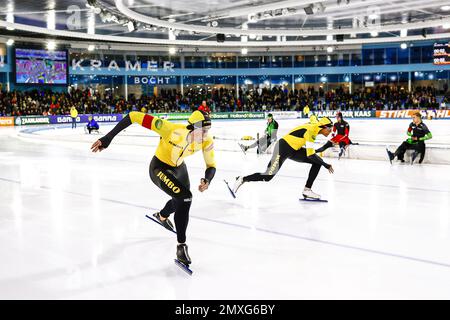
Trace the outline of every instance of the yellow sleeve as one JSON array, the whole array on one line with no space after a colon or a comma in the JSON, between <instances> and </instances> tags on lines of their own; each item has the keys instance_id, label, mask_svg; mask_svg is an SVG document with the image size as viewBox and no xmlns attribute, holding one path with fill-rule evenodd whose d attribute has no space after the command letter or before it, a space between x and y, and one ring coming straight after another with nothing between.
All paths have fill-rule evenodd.
<instances>
[{"instance_id":1,"label":"yellow sleeve","mask_svg":"<svg viewBox=\"0 0 450 320\"><path fill-rule=\"evenodd\" d=\"M308 129L305 133L304 135L306 152L308 157L314 154L315 154L314 141L315 143L315 136L313 136L311 131Z\"/></svg>"},{"instance_id":2,"label":"yellow sleeve","mask_svg":"<svg viewBox=\"0 0 450 320\"><path fill-rule=\"evenodd\" d=\"M142 126L155 132L163 138L168 137L174 129L174 124L168 121L142 112L133 111L129 113L129 115L132 123L137 123Z\"/></svg>"},{"instance_id":3,"label":"yellow sleeve","mask_svg":"<svg viewBox=\"0 0 450 320\"><path fill-rule=\"evenodd\" d=\"M216 168L216 164L214 154L214 144L213 140L209 135L207 139L207 140L203 142L202 148L204 160L207 167L208 168L212 167Z\"/></svg>"}]
</instances>

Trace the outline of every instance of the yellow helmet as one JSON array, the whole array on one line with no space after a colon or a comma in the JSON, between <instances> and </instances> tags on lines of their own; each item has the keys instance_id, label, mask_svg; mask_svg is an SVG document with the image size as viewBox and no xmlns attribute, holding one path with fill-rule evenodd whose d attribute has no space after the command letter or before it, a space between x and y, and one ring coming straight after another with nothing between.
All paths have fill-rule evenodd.
<instances>
[{"instance_id":1,"label":"yellow helmet","mask_svg":"<svg viewBox=\"0 0 450 320\"><path fill-rule=\"evenodd\" d=\"M330 128L333 127L333 123L328 117L324 117L320 119L317 124L318 124L320 128L324 128L326 127Z\"/></svg>"},{"instance_id":2,"label":"yellow helmet","mask_svg":"<svg viewBox=\"0 0 450 320\"><path fill-rule=\"evenodd\" d=\"M193 130L197 128L208 127L206 126L211 126L211 120L209 116L204 112L197 110L196 109L191 115L188 120L189 124L187 127L189 130Z\"/></svg>"}]
</instances>

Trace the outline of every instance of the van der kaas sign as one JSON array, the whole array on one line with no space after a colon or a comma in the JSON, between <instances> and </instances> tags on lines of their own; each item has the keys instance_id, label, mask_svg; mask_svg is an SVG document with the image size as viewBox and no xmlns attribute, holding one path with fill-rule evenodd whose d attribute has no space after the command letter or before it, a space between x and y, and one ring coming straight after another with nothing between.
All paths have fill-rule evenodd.
<instances>
[{"instance_id":1,"label":"van der kaas sign","mask_svg":"<svg viewBox=\"0 0 450 320\"><path fill-rule=\"evenodd\" d=\"M105 69L109 71L115 70L119 72L123 70L122 69L115 60L111 60L107 66L100 60L90 59L92 60L79 59L81 60L72 59L72 71L76 71L78 69L82 71L88 69L91 71L101 71ZM174 63L167 61L163 61L162 66L159 65L157 61L147 61L147 66L143 69L141 60L134 62L127 60L125 63L125 71L140 71L144 70L152 72L158 72L160 67L162 67L162 70L166 72L168 71L173 72ZM85 61L89 62L87 67Z\"/></svg>"}]
</instances>

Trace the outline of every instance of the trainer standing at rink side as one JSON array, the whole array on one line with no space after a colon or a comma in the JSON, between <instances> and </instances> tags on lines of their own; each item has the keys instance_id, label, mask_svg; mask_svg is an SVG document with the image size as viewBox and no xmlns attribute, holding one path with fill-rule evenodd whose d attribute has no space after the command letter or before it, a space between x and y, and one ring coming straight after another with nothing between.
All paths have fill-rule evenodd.
<instances>
[{"instance_id":1,"label":"trainer standing at rink side","mask_svg":"<svg viewBox=\"0 0 450 320\"><path fill-rule=\"evenodd\" d=\"M76 108L73 105L70 110L70 114L72 121L72 129L76 129L76 120L78 116L78 112Z\"/></svg>"},{"instance_id":2,"label":"trainer standing at rink side","mask_svg":"<svg viewBox=\"0 0 450 320\"><path fill-rule=\"evenodd\" d=\"M395 157L403 163L406 150L410 149L414 150L411 163L413 163L419 153L421 154L419 161L420 164L424 161L426 145L425 147L425 141L432 138L432 134L426 125L422 121L422 116L420 112L415 112L412 117L413 120L410 124L407 131L408 139L401 144L394 153L388 150L387 151L391 164Z\"/></svg>"},{"instance_id":3,"label":"trainer standing at rink side","mask_svg":"<svg viewBox=\"0 0 450 320\"><path fill-rule=\"evenodd\" d=\"M243 144L239 144L244 153L249 149L251 148L258 147L257 152L260 153L264 153L271 144L277 140L277 134L279 126L277 121L273 118L273 115L269 113L267 117L267 125L264 136L259 139L259 140L248 146L244 146Z\"/></svg>"},{"instance_id":4,"label":"trainer standing at rink side","mask_svg":"<svg viewBox=\"0 0 450 320\"><path fill-rule=\"evenodd\" d=\"M189 118L188 125L172 123L168 121L139 112L131 112L123 119L106 135L95 142L91 148L93 152L101 151L109 146L115 136L134 122L157 133L161 138L158 146L150 164L149 172L152 182L171 197L162 210L152 215L166 228L174 232L173 225L169 219L170 215L175 212L175 223L178 243L176 252L178 260L187 266L191 263L186 243L186 230L188 225L189 213L192 197L188 172L183 159L198 151L202 151L207 168L198 188L200 192L206 191L216 172L216 166L214 155L213 138L207 133L211 127L211 120L206 114L200 111L194 111Z\"/></svg>"},{"instance_id":5,"label":"trainer standing at rink side","mask_svg":"<svg viewBox=\"0 0 450 320\"><path fill-rule=\"evenodd\" d=\"M316 123L308 123L297 127L292 130L277 142L275 146L273 155L264 173L256 173L243 177L237 176L233 191L236 194L241 185L246 182L259 181L270 181L277 173L286 159L290 159L297 162L303 162L311 164L307 182L302 193L305 199L320 199L320 195L314 193L311 189L314 182L320 170L323 165L330 173L334 172L332 165L325 163L320 156L315 153L314 144L317 135L321 134L327 137L330 134L333 123L327 116L321 119Z\"/></svg>"}]
</instances>

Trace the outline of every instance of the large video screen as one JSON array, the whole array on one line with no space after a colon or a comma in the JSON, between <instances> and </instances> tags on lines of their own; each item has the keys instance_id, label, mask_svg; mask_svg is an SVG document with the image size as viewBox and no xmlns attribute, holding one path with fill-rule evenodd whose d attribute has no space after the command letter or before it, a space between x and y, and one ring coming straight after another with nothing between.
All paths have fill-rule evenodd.
<instances>
[{"instance_id":1,"label":"large video screen","mask_svg":"<svg viewBox=\"0 0 450 320\"><path fill-rule=\"evenodd\" d=\"M444 44L440 43L435 43L434 46L433 59L433 63L436 65L446 65L450 64L450 47L448 43Z\"/></svg>"},{"instance_id":2,"label":"large video screen","mask_svg":"<svg viewBox=\"0 0 450 320\"><path fill-rule=\"evenodd\" d=\"M67 68L68 66L67 51L52 51L33 49L15 48L15 64L16 84L42 84L67 85L68 81Z\"/></svg>"}]
</instances>

